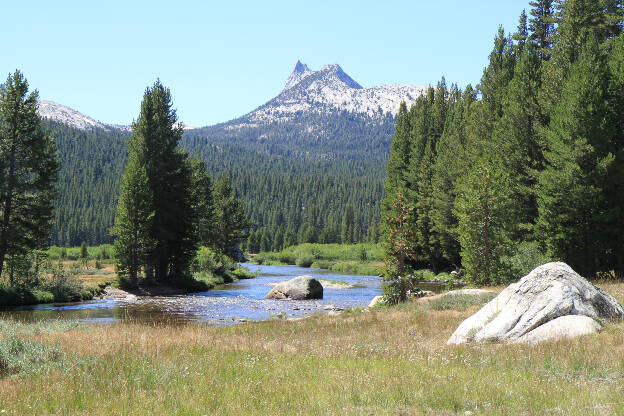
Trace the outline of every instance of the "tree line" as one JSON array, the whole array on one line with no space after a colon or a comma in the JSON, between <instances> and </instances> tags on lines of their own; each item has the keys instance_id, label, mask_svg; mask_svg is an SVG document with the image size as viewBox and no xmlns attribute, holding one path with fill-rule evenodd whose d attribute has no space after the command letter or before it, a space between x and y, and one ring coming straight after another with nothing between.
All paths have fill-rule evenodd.
<instances>
[{"instance_id":1,"label":"tree line","mask_svg":"<svg viewBox=\"0 0 624 416\"><path fill-rule=\"evenodd\" d=\"M403 104L400 109L387 165L386 196L382 204L382 223L388 259L393 267L392 275L401 275L418 268L464 268L472 281L481 284L501 283L519 277L509 261L528 247L536 247L549 259L565 261L586 277L612 273L621 277L624 272L624 194L621 190L624 166L624 8L621 0L536 0L531 2L530 15L522 12L517 30L511 35L499 30L480 82L474 89L470 84L462 91L455 85L448 86L443 79L409 109Z\"/></svg>"}]
</instances>

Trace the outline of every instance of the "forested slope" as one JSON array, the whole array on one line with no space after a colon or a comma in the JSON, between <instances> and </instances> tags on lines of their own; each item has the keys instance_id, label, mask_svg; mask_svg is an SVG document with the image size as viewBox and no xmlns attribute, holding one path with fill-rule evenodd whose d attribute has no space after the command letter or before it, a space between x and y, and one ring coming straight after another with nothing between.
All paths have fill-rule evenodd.
<instances>
[{"instance_id":1,"label":"forested slope","mask_svg":"<svg viewBox=\"0 0 624 416\"><path fill-rule=\"evenodd\" d=\"M309 139L285 141L281 144L276 141L258 141L243 137L235 141L233 137L208 138L195 132L185 134L181 143L190 154L199 154L206 162L208 170L216 177L228 175L235 191L243 199L246 210L253 225L249 241L251 250L281 248L284 243L317 242L342 242L342 227L347 206L352 206L354 214L353 219L347 219L348 232L347 241L361 241L367 239L376 239L384 176L383 161L388 152L390 138L386 125L374 145L363 139L362 149L355 151L356 134L338 128L332 146L317 146L317 151L305 152ZM92 244L113 242L109 230L113 222L121 175L127 159L125 143L130 133L117 130L107 131L99 129L81 130L47 120L47 127L53 130L59 151L60 165L55 220L50 244L69 246L79 245L83 241ZM293 150L289 152L286 143L290 143Z\"/></svg>"}]
</instances>

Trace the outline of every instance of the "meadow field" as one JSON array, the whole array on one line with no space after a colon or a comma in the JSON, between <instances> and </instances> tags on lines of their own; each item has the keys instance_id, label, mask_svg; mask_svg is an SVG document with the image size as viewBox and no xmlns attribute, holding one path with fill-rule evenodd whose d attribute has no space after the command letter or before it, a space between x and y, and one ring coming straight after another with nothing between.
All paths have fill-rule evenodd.
<instances>
[{"instance_id":1,"label":"meadow field","mask_svg":"<svg viewBox=\"0 0 624 416\"><path fill-rule=\"evenodd\" d=\"M5 414L88 414L92 415L141 414L201 415L210 414L330 414L381 415L386 414L483 415L536 414L592 415L624 414L624 322L605 323L602 334L536 346L487 344L448 347L444 344L457 325L488 299L442 297L429 302L414 302L392 307L348 310L337 316L319 315L296 321L275 320L220 327L198 324L174 325L149 325L127 322L105 325L70 322L24 324L0 320L0 413ZM624 303L624 283L601 282L600 286Z\"/></svg>"}]
</instances>

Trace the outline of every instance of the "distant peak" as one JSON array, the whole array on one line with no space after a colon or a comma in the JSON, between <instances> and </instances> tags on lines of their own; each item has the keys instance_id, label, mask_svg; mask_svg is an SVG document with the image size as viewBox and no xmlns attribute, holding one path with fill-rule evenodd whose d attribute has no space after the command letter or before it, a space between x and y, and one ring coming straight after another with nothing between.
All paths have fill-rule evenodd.
<instances>
[{"instance_id":1,"label":"distant peak","mask_svg":"<svg viewBox=\"0 0 624 416\"><path fill-rule=\"evenodd\" d=\"M294 68L292 73L304 73L310 71L310 70L306 64L304 64L299 60L297 60L297 61Z\"/></svg>"},{"instance_id":2,"label":"distant peak","mask_svg":"<svg viewBox=\"0 0 624 416\"><path fill-rule=\"evenodd\" d=\"M293 70L287 79L282 90L281 89L280 93L285 91L293 87L303 79L312 73L312 72L306 64L301 63L298 59L293 69Z\"/></svg>"}]
</instances>

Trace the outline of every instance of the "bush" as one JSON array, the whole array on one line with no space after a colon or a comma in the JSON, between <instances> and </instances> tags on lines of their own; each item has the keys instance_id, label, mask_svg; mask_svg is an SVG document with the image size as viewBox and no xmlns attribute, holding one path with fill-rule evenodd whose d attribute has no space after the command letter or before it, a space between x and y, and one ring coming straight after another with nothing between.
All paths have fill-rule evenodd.
<instances>
[{"instance_id":1,"label":"bush","mask_svg":"<svg viewBox=\"0 0 624 416\"><path fill-rule=\"evenodd\" d=\"M23 340L15 336L11 336L5 339L0 339L0 377L4 377L21 372L31 373L35 372L47 364L61 362L63 358L63 354L58 346Z\"/></svg>"},{"instance_id":2,"label":"bush","mask_svg":"<svg viewBox=\"0 0 624 416\"><path fill-rule=\"evenodd\" d=\"M419 290L417 286L421 279L419 274L400 273L395 268L390 270L386 271L384 278L386 282L382 287L385 301L389 304L398 304L407 300L409 293L415 293Z\"/></svg>"},{"instance_id":3,"label":"bush","mask_svg":"<svg viewBox=\"0 0 624 416\"><path fill-rule=\"evenodd\" d=\"M206 247L201 247L198 251L191 265L191 273L198 273L224 274L228 271L236 268L236 264L232 259L222 254L217 253Z\"/></svg>"},{"instance_id":4,"label":"bush","mask_svg":"<svg viewBox=\"0 0 624 416\"><path fill-rule=\"evenodd\" d=\"M236 279L250 279L256 277L255 273L251 273L249 269L245 267L239 267L237 268L231 272L231 275Z\"/></svg>"},{"instance_id":5,"label":"bush","mask_svg":"<svg viewBox=\"0 0 624 416\"><path fill-rule=\"evenodd\" d=\"M315 261L315 257L311 254L302 254L296 258L295 264L300 267L310 267Z\"/></svg>"},{"instance_id":6,"label":"bush","mask_svg":"<svg viewBox=\"0 0 624 416\"><path fill-rule=\"evenodd\" d=\"M78 277L71 275L66 271L60 268L56 268L52 270L52 277L47 279L42 286L45 290L51 292L54 296L54 300L58 302L70 302L83 300L84 292L83 294L85 288L82 282Z\"/></svg>"}]
</instances>

